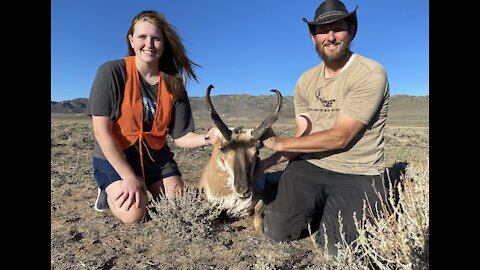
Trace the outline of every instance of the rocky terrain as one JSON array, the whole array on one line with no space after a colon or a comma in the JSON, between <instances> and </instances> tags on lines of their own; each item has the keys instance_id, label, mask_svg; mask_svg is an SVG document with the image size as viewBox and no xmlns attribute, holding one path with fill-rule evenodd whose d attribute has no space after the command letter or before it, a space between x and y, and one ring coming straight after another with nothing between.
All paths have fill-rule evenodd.
<instances>
[{"instance_id":1,"label":"rocky terrain","mask_svg":"<svg viewBox=\"0 0 480 270\"><path fill-rule=\"evenodd\" d=\"M97 194L91 162L91 153L93 142L90 119L82 114L86 104L82 98L74 101L52 103L51 132L51 269L247 269L321 269L322 259L309 238L287 243L278 243L270 241L254 230L251 218L232 220L218 216L212 220L200 220L195 216L200 211L214 215L197 200L193 194L188 201L181 201L174 205L162 205L163 217L132 225L125 225L115 219L109 211L98 213L92 208ZM428 112L428 97L405 97L392 98L390 114L393 118L387 123L386 138L386 159L389 168L395 176L395 169L410 164L428 169L429 141ZM214 96L212 101L228 125L241 125L251 128L262 120L258 115L264 115L270 111L275 101L274 96L266 95L262 97L240 96ZM211 146L194 149L179 149L169 140L187 186L193 190L198 183L199 173L211 150ZM282 118L273 127L279 136L291 135L294 131L290 99L286 97ZM196 120L196 132L203 132L213 124L205 114L203 98L190 98ZM269 177L277 177L285 165L278 165L267 170ZM260 153L262 157L270 153L263 148ZM234 112L224 113L228 109ZM178 223L186 220L190 223Z\"/></svg>"}]
</instances>

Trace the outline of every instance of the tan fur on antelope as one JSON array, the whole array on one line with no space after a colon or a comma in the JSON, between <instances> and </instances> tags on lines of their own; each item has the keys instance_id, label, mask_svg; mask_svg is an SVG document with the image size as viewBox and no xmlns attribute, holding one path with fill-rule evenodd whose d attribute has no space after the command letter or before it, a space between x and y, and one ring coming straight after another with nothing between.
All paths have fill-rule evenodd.
<instances>
[{"instance_id":1,"label":"tan fur on antelope","mask_svg":"<svg viewBox=\"0 0 480 270\"><path fill-rule=\"evenodd\" d=\"M201 172L199 187L205 193L207 200L225 210L228 215L236 217L245 217L254 214L254 226L256 230L261 230L261 222L260 211L263 205L263 202L260 197L260 192L253 178L254 171L256 164L259 160L258 156L261 136L265 133L278 118L279 111L282 105L282 94L277 90L270 90L276 93L278 101L274 112L269 115L259 126L254 129L248 129L240 127L230 128L223 122L213 107L210 97L210 92L213 87L211 84L207 89L206 94L206 101L211 117L218 129L219 134L216 134L218 138L214 144L211 156L206 162Z\"/></svg>"}]
</instances>

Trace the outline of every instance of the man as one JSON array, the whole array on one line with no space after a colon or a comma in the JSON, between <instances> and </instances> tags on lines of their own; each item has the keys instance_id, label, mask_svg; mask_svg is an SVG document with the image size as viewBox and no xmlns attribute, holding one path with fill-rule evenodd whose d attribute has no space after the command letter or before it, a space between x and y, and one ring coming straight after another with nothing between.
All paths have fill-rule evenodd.
<instances>
[{"instance_id":1,"label":"man","mask_svg":"<svg viewBox=\"0 0 480 270\"><path fill-rule=\"evenodd\" d=\"M290 160L279 181L276 194L273 199L265 198L264 231L267 237L277 241L285 241L297 239L308 235L308 223L319 229L315 239L323 247L324 241L323 225L325 225L328 238L328 250L336 254L335 243L341 241L338 221L339 211L343 219L343 228L348 244L358 236L353 219L353 212L361 220L363 200L368 198L373 207L378 198L377 191L383 196L383 174L385 169L384 154L384 129L386 121L389 95L389 86L385 70L379 63L350 51L350 45L357 31L356 9L349 13L341 1L326 0L317 8L313 21L304 20L308 25L311 38L319 55L323 62L303 73L298 80L294 92L296 136L287 138L272 136L263 141L264 146L275 151L273 155L261 161L257 172L262 172L273 165ZM269 197L267 188L264 193L265 197Z\"/></svg>"}]
</instances>

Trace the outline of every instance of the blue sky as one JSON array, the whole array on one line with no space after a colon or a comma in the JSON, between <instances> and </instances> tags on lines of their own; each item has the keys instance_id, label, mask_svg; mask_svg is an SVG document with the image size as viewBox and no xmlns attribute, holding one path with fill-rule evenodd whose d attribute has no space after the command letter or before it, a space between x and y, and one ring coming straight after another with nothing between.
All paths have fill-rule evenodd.
<instances>
[{"instance_id":1,"label":"blue sky","mask_svg":"<svg viewBox=\"0 0 480 270\"><path fill-rule=\"evenodd\" d=\"M91 86L98 68L104 62L125 57L127 53L126 33L134 16L142 10L151 9L161 12L178 32L191 59L203 67L195 69L199 81L190 81L187 88L189 96L204 96L206 88L212 83L215 87L211 95L226 94L249 94L256 95L271 94L270 89L277 89L287 96L291 96L296 82L301 73L321 62L309 37L307 25L302 21L303 16L312 21L315 10L322 1L300 0L244 0L240 1L212 0L51 0L51 100L60 101L82 98L88 98ZM358 30L351 48L355 52L380 62L386 69L392 95L404 94L420 96L429 95L429 2L425 0L344 0L346 7L350 12L357 4Z\"/></svg>"}]
</instances>

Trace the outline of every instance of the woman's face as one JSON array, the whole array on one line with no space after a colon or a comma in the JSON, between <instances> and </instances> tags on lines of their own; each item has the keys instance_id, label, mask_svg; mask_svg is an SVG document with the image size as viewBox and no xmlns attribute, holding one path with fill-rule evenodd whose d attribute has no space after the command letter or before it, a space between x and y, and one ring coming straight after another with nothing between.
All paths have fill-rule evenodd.
<instances>
[{"instance_id":1,"label":"woman's face","mask_svg":"<svg viewBox=\"0 0 480 270\"><path fill-rule=\"evenodd\" d=\"M133 34L129 35L130 44L134 51L137 58L142 61L148 63L154 63L158 64L159 60L163 53L164 49L164 41L162 33L157 25L144 21L140 21L135 24Z\"/></svg>"}]
</instances>

